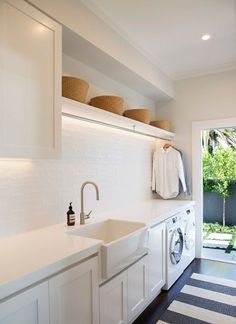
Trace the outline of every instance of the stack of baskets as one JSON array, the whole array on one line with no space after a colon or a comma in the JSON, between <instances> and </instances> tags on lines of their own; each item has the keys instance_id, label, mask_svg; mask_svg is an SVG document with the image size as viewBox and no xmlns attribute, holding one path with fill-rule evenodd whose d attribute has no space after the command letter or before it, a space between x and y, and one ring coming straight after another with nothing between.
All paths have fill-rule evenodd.
<instances>
[{"instance_id":1,"label":"stack of baskets","mask_svg":"<svg viewBox=\"0 0 236 324\"><path fill-rule=\"evenodd\" d=\"M124 100L122 97L109 95L104 95L95 97L90 100L89 105L111 112L120 115L124 115L124 116L156 127L161 128L165 130L170 131L170 122L167 120L162 120L150 121L150 110L146 108L142 108L130 109L124 111ZM67 76L62 76L62 95L70 99L85 103L89 87L89 85L87 81L75 77Z\"/></svg>"}]
</instances>

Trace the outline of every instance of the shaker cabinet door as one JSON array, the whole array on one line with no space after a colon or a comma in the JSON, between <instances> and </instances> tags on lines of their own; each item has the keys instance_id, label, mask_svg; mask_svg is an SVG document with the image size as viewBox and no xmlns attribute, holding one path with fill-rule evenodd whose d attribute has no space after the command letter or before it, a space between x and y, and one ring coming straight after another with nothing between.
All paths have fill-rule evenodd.
<instances>
[{"instance_id":1,"label":"shaker cabinet door","mask_svg":"<svg viewBox=\"0 0 236 324\"><path fill-rule=\"evenodd\" d=\"M50 310L50 324L99 324L99 303L98 270L98 257L94 257L57 275L49 280Z\"/></svg>"},{"instance_id":2,"label":"shaker cabinet door","mask_svg":"<svg viewBox=\"0 0 236 324\"><path fill-rule=\"evenodd\" d=\"M124 271L100 287L100 324L127 324L127 271Z\"/></svg>"},{"instance_id":3,"label":"shaker cabinet door","mask_svg":"<svg viewBox=\"0 0 236 324\"><path fill-rule=\"evenodd\" d=\"M0 302L0 323L3 324L49 324L49 312L48 289L48 282L45 282L32 288L30 288L22 292L15 296L8 299L3 302Z\"/></svg>"},{"instance_id":4,"label":"shaker cabinet door","mask_svg":"<svg viewBox=\"0 0 236 324\"><path fill-rule=\"evenodd\" d=\"M148 294L148 257L146 256L140 260L133 265L127 270L128 276L128 318L129 322L138 314L141 312L147 300Z\"/></svg>"},{"instance_id":5,"label":"shaker cabinet door","mask_svg":"<svg viewBox=\"0 0 236 324\"><path fill-rule=\"evenodd\" d=\"M8 158L57 158L59 155L60 147L61 109L60 105L61 89L61 26L45 15L24 1L20 0L0 0L0 157Z\"/></svg>"},{"instance_id":6,"label":"shaker cabinet door","mask_svg":"<svg viewBox=\"0 0 236 324\"><path fill-rule=\"evenodd\" d=\"M151 228L149 234L149 246L148 265L149 291L149 295L152 297L156 296L165 283L165 264L166 260L165 253L165 225L164 223Z\"/></svg>"}]
</instances>

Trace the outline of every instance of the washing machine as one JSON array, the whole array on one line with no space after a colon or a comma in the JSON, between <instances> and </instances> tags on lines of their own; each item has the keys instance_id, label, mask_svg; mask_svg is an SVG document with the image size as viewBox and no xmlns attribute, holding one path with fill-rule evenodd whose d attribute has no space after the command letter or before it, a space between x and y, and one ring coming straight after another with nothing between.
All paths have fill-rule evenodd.
<instances>
[{"instance_id":1,"label":"washing machine","mask_svg":"<svg viewBox=\"0 0 236 324\"><path fill-rule=\"evenodd\" d=\"M182 214L183 225L184 231L184 238L183 257L182 255L183 261L184 269L194 260L195 256L195 215L194 208L192 207L188 209Z\"/></svg>"},{"instance_id":2,"label":"washing machine","mask_svg":"<svg viewBox=\"0 0 236 324\"><path fill-rule=\"evenodd\" d=\"M168 290L181 275L188 265L194 260L195 256L195 217L194 208L192 207L188 209L181 212L170 218L166 222L166 251L167 255L166 260L166 283L163 289Z\"/></svg>"},{"instance_id":3,"label":"washing machine","mask_svg":"<svg viewBox=\"0 0 236 324\"><path fill-rule=\"evenodd\" d=\"M184 249L184 236L185 238L184 229L184 217L183 213L180 213L166 220L166 285L161 289L168 290L184 271L184 263L182 258Z\"/></svg>"}]
</instances>

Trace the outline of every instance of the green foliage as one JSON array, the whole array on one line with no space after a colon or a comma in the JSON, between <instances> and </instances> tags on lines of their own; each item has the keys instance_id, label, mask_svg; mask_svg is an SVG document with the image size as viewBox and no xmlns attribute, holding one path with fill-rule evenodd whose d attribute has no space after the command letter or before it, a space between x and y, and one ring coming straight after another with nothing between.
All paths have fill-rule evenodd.
<instances>
[{"instance_id":1,"label":"green foliage","mask_svg":"<svg viewBox=\"0 0 236 324\"><path fill-rule=\"evenodd\" d=\"M216 222L217 223L204 223L203 226L203 231L207 233L208 235L212 233L223 233L232 234L236 232L236 225L228 226L223 226Z\"/></svg>"},{"instance_id":2,"label":"green foliage","mask_svg":"<svg viewBox=\"0 0 236 324\"><path fill-rule=\"evenodd\" d=\"M203 157L203 177L204 191L214 191L219 193L223 198L228 197L232 194L231 185L232 181L236 180L236 150L230 147L226 149L221 148L217 149L213 155L207 152L204 152Z\"/></svg>"},{"instance_id":3,"label":"green foliage","mask_svg":"<svg viewBox=\"0 0 236 324\"><path fill-rule=\"evenodd\" d=\"M211 154L207 151L204 151L203 154L203 187L205 192L210 192L214 191L214 185L213 174L212 169L213 171L213 158Z\"/></svg>"}]
</instances>

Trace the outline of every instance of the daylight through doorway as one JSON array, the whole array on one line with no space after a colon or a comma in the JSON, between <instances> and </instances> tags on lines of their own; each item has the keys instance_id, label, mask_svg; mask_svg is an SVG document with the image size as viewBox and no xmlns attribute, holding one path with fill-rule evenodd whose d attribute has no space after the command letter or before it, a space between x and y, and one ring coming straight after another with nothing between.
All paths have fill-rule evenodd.
<instances>
[{"instance_id":1,"label":"daylight through doorway","mask_svg":"<svg viewBox=\"0 0 236 324\"><path fill-rule=\"evenodd\" d=\"M219 260L231 262L236 262L236 211L235 207L236 203L236 128L215 128L202 131L202 153L203 197L203 215L202 240L203 244L202 257L215 260Z\"/></svg>"}]
</instances>

